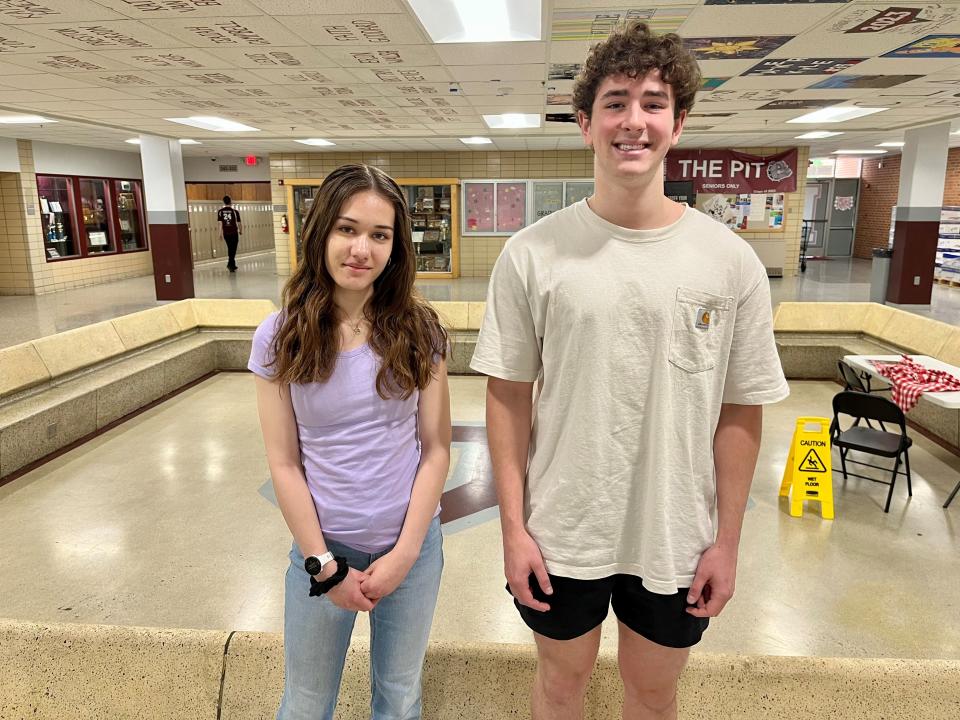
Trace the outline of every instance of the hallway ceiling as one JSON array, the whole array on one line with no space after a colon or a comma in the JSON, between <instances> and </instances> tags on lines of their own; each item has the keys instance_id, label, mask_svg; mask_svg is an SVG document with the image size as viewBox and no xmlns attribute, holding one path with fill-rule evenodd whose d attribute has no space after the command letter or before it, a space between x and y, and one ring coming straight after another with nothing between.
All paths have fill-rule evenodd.
<instances>
[{"instance_id":1,"label":"hallway ceiling","mask_svg":"<svg viewBox=\"0 0 960 720\"><path fill-rule=\"evenodd\" d=\"M960 0L932 3L735 0L665 0L628 4L621 0L544 0L542 42L433 44L404 0L0 0L0 110L40 114L60 121L49 125L1 125L1 135L130 151L124 140L142 133L195 138L203 145L184 147L184 155L318 151L292 140L317 136L335 142L334 151L401 151L468 150L457 138L483 134L495 142L477 149L522 150L577 149L583 147L574 123L545 121L539 129L489 130L480 115L507 112L568 116L573 73L592 43L606 36L611 22L627 14L647 20L658 32L677 31L696 50L707 81L680 144L685 147L784 146L810 144L816 154L901 140L906 128L948 120L960 127ZM786 124L789 120L817 108L837 104L890 108L853 121L825 125ZM180 126L163 118L215 114L261 129L254 133L217 133ZM793 139L814 129L845 133L820 142Z\"/></svg>"}]
</instances>

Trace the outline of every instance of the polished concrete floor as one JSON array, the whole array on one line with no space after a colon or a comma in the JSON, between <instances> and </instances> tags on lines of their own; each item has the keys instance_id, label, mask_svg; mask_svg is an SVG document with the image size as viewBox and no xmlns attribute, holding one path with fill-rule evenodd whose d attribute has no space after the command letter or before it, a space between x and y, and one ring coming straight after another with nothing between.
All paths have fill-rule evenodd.
<instances>
[{"instance_id":1,"label":"polished concrete floor","mask_svg":"<svg viewBox=\"0 0 960 720\"><path fill-rule=\"evenodd\" d=\"M0 491L0 617L45 621L275 631L282 628L282 581L290 537L273 501L256 413L252 375L229 372L212 377L6 485ZM836 520L824 521L814 508L793 519L777 492L796 416L827 414L836 384L794 381L791 398L766 410L761 456L745 520L736 598L709 629L699 651L756 654L960 659L960 501L945 511L939 506L960 475L960 459L918 436L912 457L914 496L908 500L903 482L896 488L890 514L881 511L886 487L865 481L835 481ZM432 636L437 639L530 643L531 638L504 592L497 511L478 507L445 525L446 567ZM464 483L489 484L483 443L484 379L459 376L451 380L454 421L461 441L455 443L448 491ZM605 625L603 643L616 642L612 615ZM368 632L362 618L356 633Z\"/></svg>"},{"instance_id":2,"label":"polished concrete floor","mask_svg":"<svg viewBox=\"0 0 960 720\"><path fill-rule=\"evenodd\" d=\"M160 305L156 299L152 275L35 297L0 297L0 348ZM865 301L869 299L870 260L849 260L809 261L806 273L797 277L771 280L773 302L790 301ZM219 260L197 266L194 271L195 293L200 298L266 298L278 303L285 278L277 277L273 251L238 258L239 272L230 275ZM484 300L487 290L488 278L463 278L455 280L427 280L417 283L424 295L433 300ZM930 308L914 311L948 323L960 325L960 288L934 285Z\"/></svg>"}]
</instances>

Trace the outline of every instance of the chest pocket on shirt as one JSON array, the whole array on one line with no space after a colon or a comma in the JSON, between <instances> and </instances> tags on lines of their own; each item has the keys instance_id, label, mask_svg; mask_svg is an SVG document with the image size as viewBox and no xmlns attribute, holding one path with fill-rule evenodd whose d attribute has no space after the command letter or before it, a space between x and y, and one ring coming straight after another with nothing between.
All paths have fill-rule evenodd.
<instances>
[{"instance_id":1,"label":"chest pocket on shirt","mask_svg":"<svg viewBox=\"0 0 960 720\"><path fill-rule=\"evenodd\" d=\"M669 362L690 373L698 373L713 369L716 365L726 327L733 298L716 295L701 291L680 287L677 291L673 320L673 328L669 353Z\"/></svg>"}]
</instances>

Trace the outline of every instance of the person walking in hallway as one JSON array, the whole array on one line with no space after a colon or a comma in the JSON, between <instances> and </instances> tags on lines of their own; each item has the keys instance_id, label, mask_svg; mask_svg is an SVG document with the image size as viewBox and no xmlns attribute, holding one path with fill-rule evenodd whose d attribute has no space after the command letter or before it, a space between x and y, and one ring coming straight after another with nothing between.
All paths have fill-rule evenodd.
<instances>
[{"instance_id":1,"label":"person walking in hallway","mask_svg":"<svg viewBox=\"0 0 960 720\"><path fill-rule=\"evenodd\" d=\"M619 667L625 691L624 720L676 719L676 686L691 648L733 595L742 522L760 443L762 407L789 394L774 342L769 286L763 264L745 241L712 218L664 196L663 165L667 151L678 143L702 77L695 59L675 34L655 36L645 24L635 21L618 27L591 51L574 85L573 102L584 142L594 153L595 194L520 231L507 242L491 276L485 315L471 366L488 377L486 423L500 510L506 585L523 620L533 630L539 658L532 698L533 720L582 719L584 694L598 652L601 626L611 604L618 621Z\"/></svg>"},{"instance_id":2,"label":"person walking in hallway","mask_svg":"<svg viewBox=\"0 0 960 720\"><path fill-rule=\"evenodd\" d=\"M434 309L415 291L416 261L405 195L393 180L377 168L347 164L327 175L303 224L303 259L284 289L282 311L271 315L256 329L248 368L254 372L262 434L278 503L294 540L285 582L284 640L285 682L278 720L333 720L344 665L357 612L369 612L373 720L417 720L421 712L421 674L443 566L439 502L450 462L451 424L446 364L447 336Z\"/></svg>"},{"instance_id":3,"label":"person walking in hallway","mask_svg":"<svg viewBox=\"0 0 960 720\"><path fill-rule=\"evenodd\" d=\"M220 224L221 239L226 243L228 251L228 258L227 267L230 272L235 272L237 268L235 259L240 237L243 233L242 222L239 212L232 205L231 196L223 196L224 207L218 210L217 217Z\"/></svg>"}]
</instances>

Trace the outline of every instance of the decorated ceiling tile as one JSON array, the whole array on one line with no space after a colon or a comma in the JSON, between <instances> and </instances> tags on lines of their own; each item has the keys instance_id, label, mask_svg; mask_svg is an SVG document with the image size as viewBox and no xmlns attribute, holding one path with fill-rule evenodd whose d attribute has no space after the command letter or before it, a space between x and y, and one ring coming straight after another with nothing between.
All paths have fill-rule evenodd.
<instances>
[{"instance_id":1,"label":"decorated ceiling tile","mask_svg":"<svg viewBox=\"0 0 960 720\"><path fill-rule=\"evenodd\" d=\"M813 4L822 3L833 4L837 4L849 2L851 0L705 0L704 4L712 6L731 5L798 5L806 3Z\"/></svg>"},{"instance_id":2,"label":"decorated ceiling tile","mask_svg":"<svg viewBox=\"0 0 960 720\"><path fill-rule=\"evenodd\" d=\"M150 26L177 40L177 46L186 46L206 48L224 47L267 48L304 44L277 20L266 16L221 16L219 17L203 17L156 20L150 21Z\"/></svg>"},{"instance_id":3,"label":"decorated ceiling tile","mask_svg":"<svg viewBox=\"0 0 960 720\"><path fill-rule=\"evenodd\" d=\"M548 80L574 80L582 67L582 63L550 63L547 76Z\"/></svg>"},{"instance_id":4,"label":"decorated ceiling tile","mask_svg":"<svg viewBox=\"0 0 960 720\"><path fill-rule=\"evenodd\" d=\"M815 99L811 98L801 99L795 99L790 98L775 100L760 106L756 110L801 110L816 109L830 106L846 101L843 99Z\"/></svg>"},{"instance_id":5,"label":"decorated ceiling tile","mask_svg":"<svg viewBox=\"0 0 960 720\"><path fill-rule=\"evenodd\" d=\"M731 78L703 77L701 81L701 85L700 87L701 91L708 90L713 90L719 87Z\"/></svg>"},{"instance_id":6,"label":"decorated ceiling tile","mask_svg":"<svg viewBox=\"0 0 960 720\"><path fill-rule=\"evenodd\" d=\"M840 73L811 85L809 89L873 89L888 88L921 78L921 75L859 75Z\"/></svg>"},{"instance_id":7,"label":"decorated ceiling tile","mask_svg":"<svg viewBox=\"0 0 960 720\"><path fill-rule=\"evenodd\" d=\"M401 67L382 67L370 68L360 67L351 69L352 74L356 76L361 82L377 84L433 83L440 82L448 82L453 79L448 71L443 66L411 67L405 66Z\"/></svg>"},{"instance_id":8,"label":"decorated ceiling tile","mask_svg":"<svg viewBox=\"0 0 960 720\"><path fill-rule=\"evenodd\" d=\"M29 25L29 32L41 36L53 42L76 48L96 51L111 50L136 50L156 48L174 48L183 45L179 40L158 30L147 24L131 20L92 22Z\"/></svg>"},{"instance_id":9,"label":"decorated ceiling tile","mask_svg":"<svg viewBox=\"0 0 960 720\"><path fill-rule=\"evenodd\" d=\"M501 43L472 43L438 44L434 46L439 57L444 64L469 65L517 65L543 63L546 59L546 42L503 42Z\"/></svg>"},{"instance_id":10,"label":"decorated ceiling tile","mask_svg":"<svg viewBox=\"0 0 960 720\"><path fill-rule=\"evenodd\" d=\"M450 93L451 83L446 82L438 83L408 82L400 83L383 83L376 86L378 90L385 97L464 97L457 87L458 96Z\"/></svg>"},{"instance_id":11,"label":"decorated ceiling tile","mask_svg":"<svg viewBox=\"0 0 960 720\"><path fill-rule=\"evenodd\" d=\"M882 56L888 58L960 58L960 35L930 35L896 49Z\"/></svg>"},{"instance_id":12,"label":"decorated ceiling tile","mask_svg":"<svg viewBox=\"0 0 960 720\"><path fill-rule=\"evenodd\" d=\"M783 36L745 37L718 37L684 38L684 45L691 50L698 60L719 59L730 59L761 58L766 56L792 39L794 36Z\"/></svg>"},{"instance_id":13,"label":"decorated ceiling tile","mask_svg":"<svg viewBox=\"0 0 960 720\"><path fill-rule=\"evenodd\" d=\"M902 45L912 39L919 38L938 32L960 31L960 4L866 4L855 3L791 43L787 49L792 55L819 56L845 53L850 46L855 46L858 53L869 57L883 54Z\"/></svg>"},{"instance_id":14,"label":"decorated ceiling tile","mask_svg":"<svg viewBox=\"0 0 960 720\"><path fill-rule=\"evenodd\" d=\"M833 74L850 68L864 60L864 58L781 58L765 60L746 71L743 75L748 76L813 75Z\"/></svg>"},{"instance_id":15,"label":"decorated ceiling tile","mask_svg":"<svg viewBox=\"0 0 960 720\"><path fill-rule=\"evenodd\" d=\"M96 2L132 19L143 20L173 18L184 18L225 17L248 15L260 15L260 10L248 0L96 0Z\"/></svg>"},{"instance_id":16,"label":"decorated ceiling tile","mask_svg":"<svg viewBox=\"0 0 960 720\"><path fill-rule=\"evenodd\" d=\"M410 18L404 15L365 15L355 14L335 15L323 13L314 15L294 16L278 16L278 20L292 33L304 39L308 44L322 47L333 46L357 46L378 47L391 45L422 44L429 42L428 38Z\"/></svg>"},{"instance_id":17,"label":"decorated ceiling tile","mask_svg":"<svg viewBox=\"0 0 960 720\"><path fill-rule=\"evenodd\" d=\"M336 63L318 49L305 46L264 47L220 47L204 49L204 53L216 57L223 67L254 69L310 69L336 67Z\"/></svg>"},{"instance_id":18,"label":"decorated ceiling tile","mask_svg":"<svg viewBox=\"0 0 960 720\"><path fill-rule=\"evenodd\" d=\"M234 67L225 62L212 53L195 48L178 48L174 49L144 49L132 51L124 50L104 51L103 55L118 63L122 62L135 68L147 70L171 70L184 69L199 70L229 68Z\"/></svg>"},{"instance_id":19,"label":"decorated ceiling tile","mask_svg":"<svg viewBox=\"0 0 960 720\"><path fill-rule=\"evenodd\" d=\"M16 54L32 54L54 52L74 49L73 45L68 43L61 37L50 38L44 35L34 33L23 26L15 27L8 25L0 25L0 57Z\"/></svg>"},{"instance_id":20,"label":"decorated ceiling tile","mask_svg":"<svg viewBox=\"0 0 960 720\"><path fill-rule=\"evenodd\" d=\"M242 72L252 78L256 78L255 84L298 85L309 85L313 84L330 85L338 85L356 83L357 79L353 73L346 69L335 67L318 69L302 69L296 68L243 70Z\"/></svg>"},{"instance_id":21,"label":"decorated ceiling tile","mask_svg":"<svg viewBox=\"0 0 960 720\"><path fill-rule=\"evenodd\" d=\"M550 37L553 42L595 42L605 39L616 25L623 21L640 20L646 23L655 31L659 33L674 32L681 26L693 9L694 5L658 6L651 2L648 7L627 6L595 8L563 8L555 10L552 19Z\"/></svg>"},{"instance_id":22,"label":"decorated ceiling tile","mask_svg":"<svg viewBox=\"0 0 960 720\"><path fill-rule=\"evenodd\" d=\"M367 45L369 46L324 46L322 52L341 67L361 67L424 66L438 66L442 64L434 49L430 46L424 45L396 45L391 47Z\"/></svg>"},{"instance_id":23,"label":"decorated ceiling tile","mask_svg":"<svg viewBox=\"0 0 960 720\"><path fill-rule=\"evenodd\" d=\"M25 25L58 22L77 22L123 20L125 16L106 8L107 2L95 2L91 0L3 0L0 4L0 23L11 25Z\"/></svg>"},{"instance_id":24,"label":"decorated ceiling tile","mask_svg":"<svg viewBox=\"0 0 960 720\"><path fill-rule=\"evenodd\" d=\"M113 58L107 53L101 54L68 49L58 52L53 52L30 54L11 54L2 56L6 62L39 72L56 73L98 72L120 70L131 70L136 68L121 59Z\"/></svg>"},{"instance_id":25,"label":"decorated ceiling tile","mask_svg":"<svg viewBox=\"0 0 960 720\"><path fill-rule=\"evenodd\" d=\"M323 0L323 13L334 15L344 15L352 13L367 14L398 13L405 13L406 9L402 0ZM317 0L248 0L254 5L271 15L307 15L317 11Z\"/></svg>"}]
</instances>

